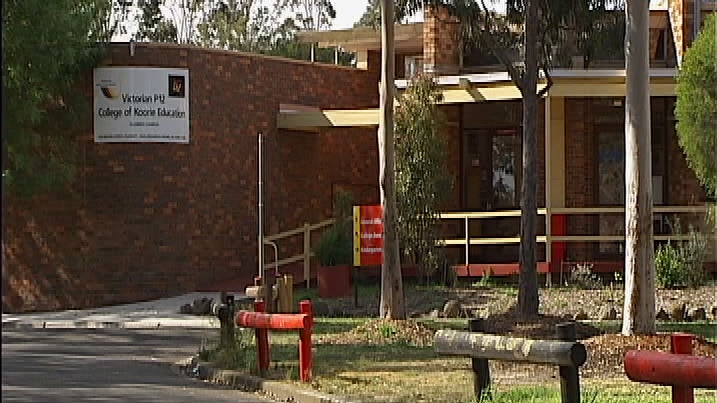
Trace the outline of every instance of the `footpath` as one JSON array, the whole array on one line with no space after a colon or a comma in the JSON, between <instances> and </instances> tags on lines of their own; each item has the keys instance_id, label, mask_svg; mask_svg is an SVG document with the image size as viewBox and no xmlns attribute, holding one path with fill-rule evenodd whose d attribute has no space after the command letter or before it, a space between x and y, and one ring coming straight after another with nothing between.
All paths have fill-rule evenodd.
<instances>
[{"instance_id":1,"label":"footpath","mask_svg":"<svg viewBox=\"0 0 717 403\"><path fill-rule=\"evenodd\" d=\"M217 302L220 296L218 292L194 292L174 297L136 303L87 309L59 311L55 312L40 312L13 314L2 313L2 328L21 328L25 327L38 328L133 328L142 329L162 327L211 328L219 328L218 319L212 316L203 316L179 313L180 307L185 304L191 304L197 299L210 298ZM243 293L232 293L238 298L243 297Z\"/></svg>"}]
</instances>

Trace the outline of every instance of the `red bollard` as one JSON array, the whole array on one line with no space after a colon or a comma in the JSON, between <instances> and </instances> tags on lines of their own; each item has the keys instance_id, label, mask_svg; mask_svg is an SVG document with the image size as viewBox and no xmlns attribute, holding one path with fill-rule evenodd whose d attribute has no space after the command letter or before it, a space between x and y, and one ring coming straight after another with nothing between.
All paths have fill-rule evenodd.
<instances>
[{"instance_id":1,"label":"red bollard","mask_svg":"<svg viewBox=\"0 0 717 403\"><path fill-rule=\"evenodd\" d=\"M309 382L312 377L312 333L313 319L311 301L305 300L299 302L299 313L308 315L308 319L305 326L299 330L300 336L299 350L300 378L302 382Z\"/></svg>"},{"instance_id":2,"label":"red bollard","mask_svg":"<svg viewBox=\"0 0 717 403\"><path fill-rule=\"evenodd\" d=\"M671 335L671 354L681 354L692 355L692 342L693 338L692 334L676 333ZM682 386L673 386L671 390L672 392L672 403L694 403L694 395L692 387Z\"/></svg>"},{"instance_id":3,"label":"red bollard","mask_svg":"<svg viewBox=\"0 0 717 403\"><path fill-rule=\"evenodd\" d=\"M268 330L264 328L256 328L255 331L257 354L257 363L260 374L264 374L269 369L270 361L270 354L268 338ZM264 301L255 301L255 312L264 312L265 308Z\"/></svg>"}]
</instances>

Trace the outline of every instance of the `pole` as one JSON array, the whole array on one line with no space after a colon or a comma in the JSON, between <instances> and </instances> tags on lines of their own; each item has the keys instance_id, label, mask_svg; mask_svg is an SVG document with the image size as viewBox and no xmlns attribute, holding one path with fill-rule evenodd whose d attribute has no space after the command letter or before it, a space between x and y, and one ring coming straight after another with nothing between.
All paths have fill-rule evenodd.
<instances>
[{"instance_id":1,"label":"pole","mask_svg":"<svg viewBox=\"0 0 717 403\"><path fill-rule=\"evenodd\" d=\"M264 266L265 262L264 247L264 235L263 222L264 214L263 191L263 163L264 151L263 149L264 135L259 132L258 141L258 198L259 215L258 219L259 225L258 245L259 275L260 275L263 294L260 298L264 298L266 312L273 312L273 296L272 277L267 274Z\"/></svg>"},{"instance_id":2,"label":"pole","mask_svg":"<svg viewBox=\"0 0 717 403\"><path fill-rule=\"evenodd\" d=\"M268 339L268 330L263 328L256 328L255 333L257 349L257 363L260 375L264 375L269 368L270 360L270 353ZM264 301L255 301L255 312L265 312L265 305Z\"/></svg>"},{"instance_id":3,"label":"pole","mask_svg":"<svg viewBox=\"0 0 717 403\"><path fill-rule=\"evenodd\" d=\"M263 286L264 280L264 243L263 220L263 144L263 134L259 132L258 137L258 273Z\"/></svg>"},{"instance_id":4,"label":"pole","mask_svg":"<svg viewBox=\"0 0 717 403\"><path fill-rule=\"evenodd\" d=\"M311 302L308 300L304 300L299 302L299 313L308 315L309 319L307 325L299 330L300 336L299 352L300 372L300 380L303 382L309 382L312 377L312 348L311 339L313 322L313 318Z\"/></svg>"},{"instance_id":5,"label":"pole","mask_svg":"<svg viewBox=\"0 0 717 403\"><path fill-rule=\"evenodd\" d=\"M681 354L692 355L692 334L676 333L671 335L671 354ZM673 403L694 403L694 396L693 389L690 387L673 385L671 391Z\"/></svg>"}]
</instances>

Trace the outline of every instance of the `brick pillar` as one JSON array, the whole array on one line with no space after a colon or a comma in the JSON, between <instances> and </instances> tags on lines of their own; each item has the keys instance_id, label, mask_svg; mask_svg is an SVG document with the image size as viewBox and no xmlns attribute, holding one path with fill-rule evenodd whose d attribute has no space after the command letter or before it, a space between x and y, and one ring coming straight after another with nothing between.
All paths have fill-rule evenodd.
<instances>
[{"instance_id":1,"label":"brick pillar","mask_svg":"<svg viewBox=\"0 0 717 403\"><path fill-rule=\"evenodd\" d=\"M424 72L439 75L457 74L459 70L459 23L458 19L450 14L447 8L438 6L440 7L426 7L424 13L423 33L424 53Z\"/></svg>"}]
</instances>

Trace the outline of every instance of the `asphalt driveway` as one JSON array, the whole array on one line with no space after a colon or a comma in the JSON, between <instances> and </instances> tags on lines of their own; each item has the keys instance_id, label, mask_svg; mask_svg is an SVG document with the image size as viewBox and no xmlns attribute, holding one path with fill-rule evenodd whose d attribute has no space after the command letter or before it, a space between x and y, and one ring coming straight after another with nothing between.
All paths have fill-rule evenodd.
<instances>
[{"instance_id":1,"label":"asphalt driveway","mask_svg":"<svg viewBox=\"0 0 717 403\"><path fill-rule=\"evenodd\" d=\"M258 396L207 384L180 374L172 364L197 352L198 347L219 330L215 329L162 328L154 329L90 329L84 328L62 329L12 328L4 327L2 334L2 402L203 402L264 403L268 401Z\"/></svg>"}]
</instances>

